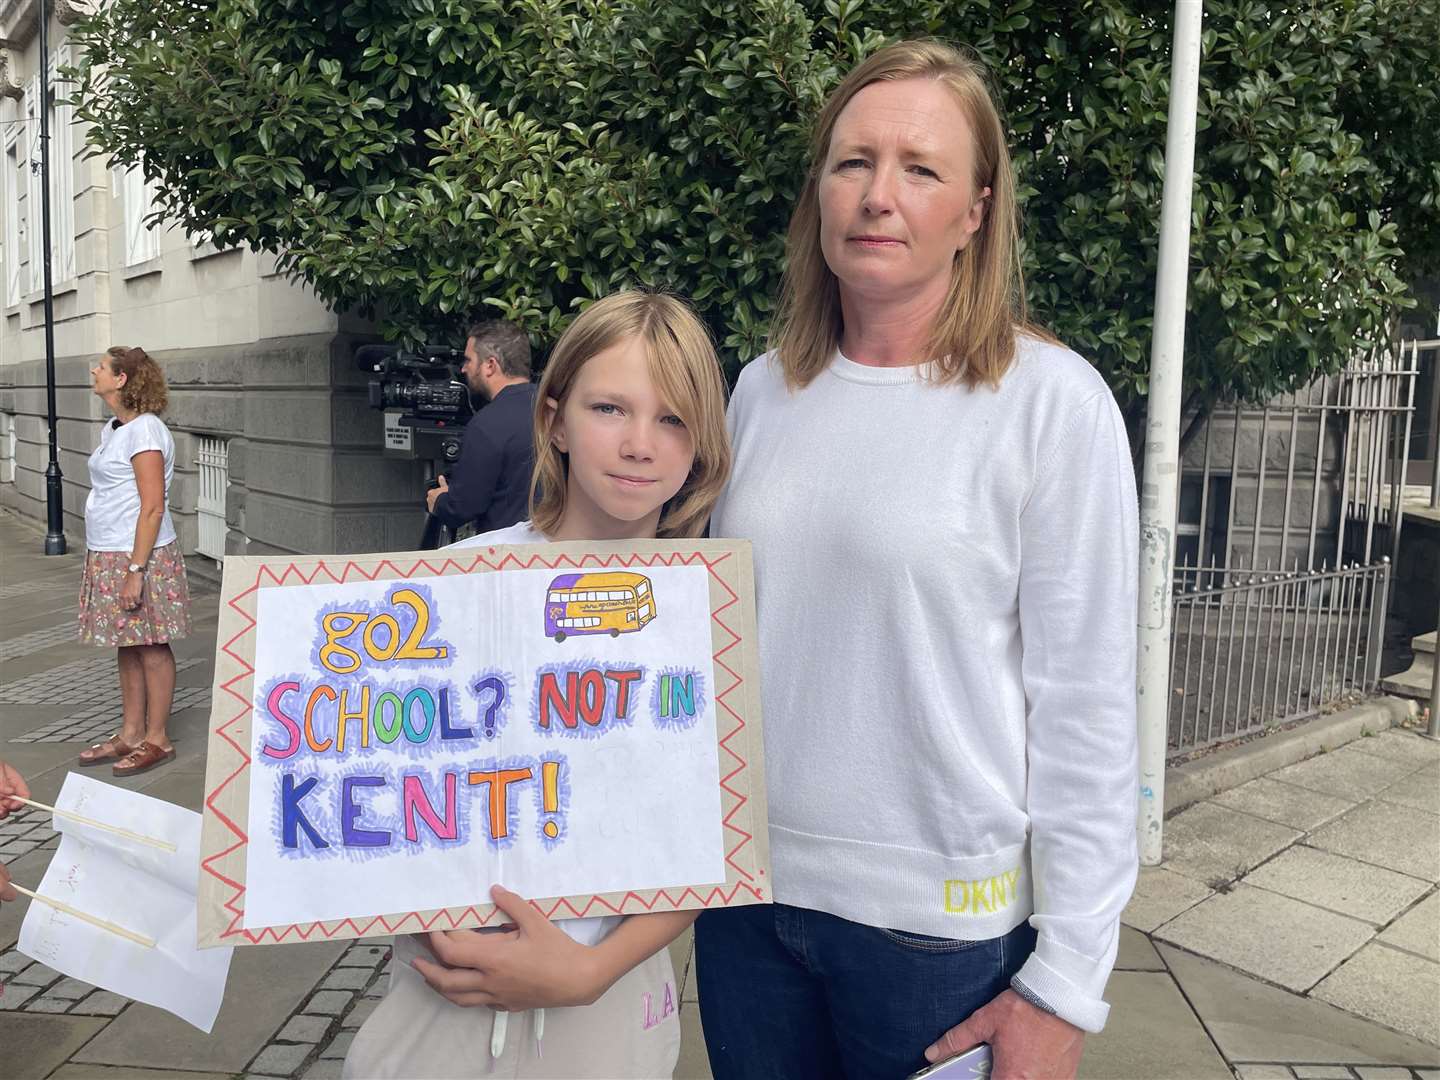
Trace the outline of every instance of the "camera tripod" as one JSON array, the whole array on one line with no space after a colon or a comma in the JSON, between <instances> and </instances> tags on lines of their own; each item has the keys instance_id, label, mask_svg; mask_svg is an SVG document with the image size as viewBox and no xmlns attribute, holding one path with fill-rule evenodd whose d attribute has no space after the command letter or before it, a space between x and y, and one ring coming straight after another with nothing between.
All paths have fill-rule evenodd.
<instances>
[{"instance_id":1,"label":"camera tripod","mask_svg":"<svg viewBox=\"0 0 1440 1080\"><path fill-rule=\"evenodd\" d=\"M446 525L434 514L427 509L425 515L417 550L434 550L452 543L455 538L455 530ZM434 461L426 461L426 472L430 474L427 480L426 491L433 490L439 486L438 476L439 472Z\"/></svg>"}]
</instances>

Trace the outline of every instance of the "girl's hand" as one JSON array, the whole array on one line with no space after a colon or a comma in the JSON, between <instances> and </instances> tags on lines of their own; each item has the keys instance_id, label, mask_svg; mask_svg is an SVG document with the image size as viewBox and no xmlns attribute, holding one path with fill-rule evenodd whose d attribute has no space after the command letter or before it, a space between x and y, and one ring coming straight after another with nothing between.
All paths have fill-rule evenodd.
<instances>
[{"instance_id":1,"label":"girl's hand","mask_svg":"<svg viewBox=\"0 0 1440 1080\"><path fill-rule=\"evenodd\" d=\"M143 574L127 572L120 594L120 604L126 610L131 610L139 607L144 581Z\"/></svg>"},{"instance_id":2,"label":"girl's hand","mask_svg":"<svg viewBox=\"0 0 1440 1080\"><path fill-rule=\"evenodd\" d=\"M502 1011L591 1004L604 991L594 971L593 950L576 942L516 894L496 885L490 892L494 903L510 919L513 929L503 933L481 933L471 930L431 932L426 942L439 963L418 958L411 963L431 987L454 1004L462 1006L486 1006Z\"/></svg>"}]
</instances>

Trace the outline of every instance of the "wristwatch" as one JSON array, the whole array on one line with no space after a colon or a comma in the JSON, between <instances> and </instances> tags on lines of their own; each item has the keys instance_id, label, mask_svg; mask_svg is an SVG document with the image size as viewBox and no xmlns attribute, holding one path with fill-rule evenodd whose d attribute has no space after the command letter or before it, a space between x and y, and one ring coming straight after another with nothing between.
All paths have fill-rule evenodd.
<instances>
[{"instance_id":1,"label":"wristwatch","mask_svg":"<svg viewBox=\"0 0 1440 1080\"><path fill-rule=\"evenodd\" d=\"M143 564L132 562L127 565L127 571L130 573L139 573L143 575L145 568Z\"/></svg>"}]
</instances>

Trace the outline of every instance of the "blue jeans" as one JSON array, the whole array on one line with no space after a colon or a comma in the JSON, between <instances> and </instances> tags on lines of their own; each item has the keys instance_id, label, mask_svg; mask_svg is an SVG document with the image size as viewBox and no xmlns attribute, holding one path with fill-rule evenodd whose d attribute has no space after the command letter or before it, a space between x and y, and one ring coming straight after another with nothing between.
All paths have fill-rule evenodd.
<instances>
[{"instance_id":1,"label":"blue jeans","mask_svg":"<svg viewBox=\"0 0 1440 1080\"><path fill-rule=\"evenodd\" d=\"M923 1051L949 1029L1001 993L1035 947L1035 931L1025 923L1002 937L981 941L956 941L866 926L813 910L773 903L703 912L696 925L696 967L702 1021L714 1080L900 1080L926 1064Z\"/></svg>"}]
</instances>

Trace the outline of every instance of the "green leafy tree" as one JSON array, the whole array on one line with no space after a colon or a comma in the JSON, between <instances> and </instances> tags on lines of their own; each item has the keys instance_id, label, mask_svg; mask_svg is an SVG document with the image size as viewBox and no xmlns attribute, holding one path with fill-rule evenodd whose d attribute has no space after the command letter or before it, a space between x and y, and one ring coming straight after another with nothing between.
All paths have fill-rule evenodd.
<instances>
[{"instance_id":1,"label":"green leafy tree","mask_svg":"<svg viewBox=\"0 0 1440 1080\"><path fill-rule=\"evenodd\" d=\"M664 4L609 0L112 0L70 31L84 47L73 96L96 149L159 180L164 218L228 243L269 250L327 301L378 315L386 332L412 341L454 329L486 305L549 340L587 300L629 283L668 286L695 299L733 363L762 352L783 265L783 231L804 170L808 124L828 91L857 60L893 37L931 35L971 45L990 63L1013 137L1024 197L1027 284L1034 313L1104 372L1134 425L1144 410L1162 182L1171 31L1165 6L1131 0L677 0ZM1433 69L1440 0L1206 0L1185 391L1193 410L1230 396L1263 398L1382 341L1411 274L1433 263L1440 237L1440 103Z\"/></svg>"}]
</instances>

